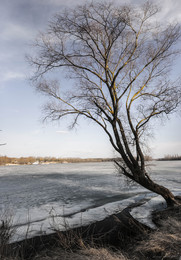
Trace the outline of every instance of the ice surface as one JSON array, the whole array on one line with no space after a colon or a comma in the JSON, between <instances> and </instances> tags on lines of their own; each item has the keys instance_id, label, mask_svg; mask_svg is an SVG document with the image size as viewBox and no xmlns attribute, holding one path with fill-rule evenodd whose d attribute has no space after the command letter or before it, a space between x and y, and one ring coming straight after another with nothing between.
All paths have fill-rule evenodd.
<instances>
[{"instance_id":1,"label":"ice surface","mask_svg":"<svg viewBox=\"0 0 181 260\"><path fill-rule=\"evenodd\" d=\"M30 236L52 232L52 225L58 223L62 230L66 220L71 227L91 223L97 220L100 220L113 213L120 211L132 203L145 200L145 204L132 210L131 214L139 220L145 223L149 223L150 213L156 206L160 207L163 202L161 198L137 185L127 185L126 181L116 171L113 164L109 162L103 163L60 164L40 165L14 166L0 166L0 212L10 209L14 216L14 224L17 229L16 235L12 240L23 239L27 234L27 229ZM151 177L157 182L166 186L174 192L181 193L181 161L174 162L152 162L150 167Z\"/></svg>"},{"instance_id":2,"label":"ice surface","mask_svg":"<svg viewBox=\"0 0 181 260\"><path fill-rule=\"evenodd\" d=\"M75 207L71 210L79 213L72 214L71 217L63 217L68 213L62 209L54 208L50 209L51 205L49 205L49 214L45 219L45 212L41 211L41 209L37 209L37 212L35 209L28 213L27 218L23 224L21 221L21 225L17 225L16 235L13 238L13 240L18 240L22 239L26 237L30 237L35 236L41 234L47 234L52 233L54 229L61 230L65 230L68 226L68 228L72 228L76 227L90 224L104 219L108 216L115 213L119 212L131 204L136 202L143 197L138 195L131 198L106 204L95 208L91 208L81 213L79 207ZM30 214L33 216L39 216L39 218L34 218L33 223ZM28 221L30 224L29 226L27 225ZM48 210L48 204L47 207Z\"/></svg>"}]
</instances>

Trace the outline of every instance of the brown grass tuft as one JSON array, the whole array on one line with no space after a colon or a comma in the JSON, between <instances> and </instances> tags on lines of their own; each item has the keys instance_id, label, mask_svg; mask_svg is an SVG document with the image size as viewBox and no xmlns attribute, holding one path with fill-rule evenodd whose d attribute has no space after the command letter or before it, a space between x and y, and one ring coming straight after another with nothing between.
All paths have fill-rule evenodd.
<instances>
[{"instance_id":1,"label":"brown grass tuft","mask_svg":"<svg viewBox=\"0 0 181 260\"><path fill-rule=\"evenodd\" d=\"M91 248L86 250L85 249L82 253L82 255L84 255L90 257L87 259L100 260L127 260L127 258L120 252L115 253L105 248Z\"/></svg>"},{"instance_id":2,"label":"brown grass tuft","mask_svg":"<svg viewBox=\"0 0 181 260\"><path fill-rule=\"evenodd\" d=\"M38 256L38 254L33 260L77 260L129 260L119 252L118 253L114 253L111 251L105 248L89 248L75 252L67 252L59 248L57 248L57 249L51 252L43 252L45 253Z\"/></svg>"},{"instance_id":3,"label":"brown grass tuft","mask_svg":"<svg viewBox=\"0 0 181 260\"><path fill-rule=\"evenodd\" d=\"M4 258L7 253L8 249L8 245L10 241L10 240L15 232L15 228L13 228L13 216L9 210L6 210L1 214L0 219L0 259L4 259Z\"/></svg>"},{"instance_id":4,"label":"brown grass tuft","mask_svg":"<svg viewBox=\"0 0 181 260\"><path fill-rule=\"evenodd\" d=\"M177 220L173 218L170 217L166 220L159 221L161 226L160 229L150 234L148 240L146 241L142 241L138 247L136 248L136 252L139 252L141 256L148 257L148 259L156 259L155 257L161 257L157 259L178 259L181 255L181 221Z\"/></svg>"}]
</instances>

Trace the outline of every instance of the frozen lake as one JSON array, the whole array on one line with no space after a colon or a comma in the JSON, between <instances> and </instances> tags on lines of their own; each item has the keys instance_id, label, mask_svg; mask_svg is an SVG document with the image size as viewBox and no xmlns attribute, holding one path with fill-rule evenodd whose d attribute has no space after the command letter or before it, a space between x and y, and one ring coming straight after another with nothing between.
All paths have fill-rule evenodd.
<instances>
[{"instance_id":1,"label":"frozen lake","mask_svg":"<svg viewBox=\"0 0 181 260\"><path fill-rule=\"evenodd\" d=\"M14 224L17 225L19 236L23 236L27 227L27 222L31 223L30 235L35 235L40 233L40 229L43 233L51 232L52 216L56 216L57 222L61 224L65 216L71 226L89 223L96 220L101 220L106 216L122 209L134 202L145 199L155 198L156 195L137 185L129 184L120 176L115 168L113 163L109 162L101 163L88 163L66 164L33 165L11 166L0 166L0 216L5 211L10 211L14 218ZM157 182L167 187L177 194L181 194L181 161L164 161L160 162L152 161L149 166L152 178Z\"/></svg>"}]
</instances>

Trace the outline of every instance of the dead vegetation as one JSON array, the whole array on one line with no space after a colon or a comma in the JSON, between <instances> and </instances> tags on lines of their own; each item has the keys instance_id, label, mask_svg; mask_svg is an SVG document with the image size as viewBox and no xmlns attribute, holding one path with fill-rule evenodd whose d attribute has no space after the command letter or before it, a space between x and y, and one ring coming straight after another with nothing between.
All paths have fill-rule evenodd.
<instances>
[{"instance_id":1,"label":"dead vegetation","mask_svg":"<svg viewBox=\"0 0 181 260\"><path fill-rule=\"evenodd\" d=\"M7 246L11 238L16 231L16 230L13 226L13 217L12 213L8 210L6 210L8 209L4 210L0 216L0 258L4 258L3 257L7 252Z\"/></svg>"},{"instance_id":2,"label":"dead vegetation","mask_svg":"<svg viewBox=\"0 0 181 260\"><path fill-rule=\"evenodd\" d=\"M104 248L89 248L75 252L66 252L59 248L59 249L53 252L53 251L48 253L45 251L43 255L36 256L33 260L52 260L50 259L57 260L92 260L90 259L97 260L128 260L121 252L117 253L115 253L108 249Z\"/></svg>"},{"instance_id":3,"label":"dead vegetation","mask_svg":"<svg viewBox=\"0 0 181 260\"><path fill-rule=\"evenodd\" d=\"M135 251L139 252L142 255L148 259L155 259L155 256L157 256L157 259L178 259L181 255L181 222L174 219L169 218L166 222L162 223L163 225L158 231L151 233L147 241L142 241Z\"/></svg>"},{"instance_id":4,"label":"dead vegetation","mask_svg":"<svg viewBox=\"0 0 181 260\"><path fill-rule=\"evenodd\" d=\"M170 208L165 210L161 212L155 212L153 215L153 219L155 222L159 227L155 232L150 233L147 240L145 241L141 241L139 245L136 249L135 251L140 253L140 257L143 256L143 259L163 259L167 260L172 259L173 260L181 259L181 208L180 206L178 207Z\"/></svg>"},{"instance_id":5,"label":"dead vegetation","mask_svg":"<svg viewBox=\"0 0 181 260\"><path fill-rule=\"evenodd\" d=\"M65 222L67 230L63 231L58 230L56 226L54 235L38 237L15 244L9 247L7 244L11 235L10 228L11 221L9 220L3 221L0 227L1 241L1 251L0 259L5 260L25 260L23 259L35 260L87 260L91 259L96 260L150 260L152 259L179 260L181 256L181 207L177 207L160 212L155 212L153 215L153 219L159 229L149 232L145 232L142 236L128 232L126 235L126 229L122 229L122 234L120 231L118 237L115 230L116 230L126 225L123 218L123 215L119 215L119 222L114 216L105 222L103 228L103 222L98 222L94 228L95 234L90 225L89 229L85 228L68 230L68 223ZM110 243L110 240L105 240L105 236L103 236L105 226L109 223L114 226L117 223L116 229L111 229L111 233L106 233L111 240L114 231L117 242L116 246ZM100 243L95 236L96 233L100 235L101 234L102 243ZM102 226L103 233L98 232L98 228ZM127 221L127 226L133 225L128 222ZM120 221L122 217L123 222Z\"/></svg>"}]
</instances>

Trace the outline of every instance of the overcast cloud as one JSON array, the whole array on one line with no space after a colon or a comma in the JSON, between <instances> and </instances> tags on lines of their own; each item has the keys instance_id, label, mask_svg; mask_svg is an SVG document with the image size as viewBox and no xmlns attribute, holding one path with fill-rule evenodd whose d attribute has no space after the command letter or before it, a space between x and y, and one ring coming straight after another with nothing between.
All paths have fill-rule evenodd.
<instances>
[{"instance_id":1,"label":"overcast cloud","mask_svg":"<svg viewBox=\"0 0 181 260\"><path fill-rule=\"evenodd\" d=\"M9 77L10 81L15 76L22 78L22 74L26 75L28 68L27 63L25 66L25 60L24 56L28 51L29 46L37 36L39 31L43 30L48 26L48 22L51 18L56 12L61 11L66 7L71 7L82 2L86 2L87 1L73 0L75 1L69 0L64 1L62 0L15 0L17 1L9 0L5 0L7 1L0 0L1 5L0 18L0 27L1 37L0 48L1 52L0 55L0 60L3 65L0 70L0 81L8 80ZM171 20L176 20L181 22L181 0L162 0L158 1L154 0L152 1L156 3L162 7L162 11L159 15L159 17L162 21L167 22ZM133 4L144 3L144 0L131 0L129 1L122 1L124 3L124 2ZM120 3L121 1L114 1Z\"/></svg>"},{"instance_id":2,"label":"overcast cloud","mask_svg":"<svg viewBox=\"0 0 181 260\"><path fill-rule=\"evenodd\" d=\"M37 111L40 110L40 102L38 105L36 95L32 90L26 78L30 75L31 69L25 59L25 54L26 54L32 51L30 45L34 40L40 31L44 31L53 15L59 11L63 11L65 7L70 7L74 8L75 5L87 2L86 0L5 0L0 0L0 33L1 37L0 46L0 108L1 112L0 125L0 129L6 131L10 128L14 135L16 131L20 131L18 127L20 123L27 124L30 128L34 124L36 129L37 127L35 121L38 121ZM159 15L158 18L163 23L175 20L181 22L181 0L151 0L163 9ZM134 4L145 3L145 0L114 0L118 3L127 3ZM7 153L12 147L5 146L3 148ZM59 134L64 133L65 129L59 129ZM21 115L17 112L13 114L12 111L21 111ZM11 139L9 135L5 141L6 142ZM18 118L21 118L20 122L18 124ZM24 127L20 126L23 132Z\"/></svg>"}]
</instances>

